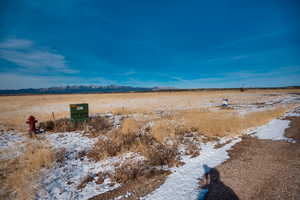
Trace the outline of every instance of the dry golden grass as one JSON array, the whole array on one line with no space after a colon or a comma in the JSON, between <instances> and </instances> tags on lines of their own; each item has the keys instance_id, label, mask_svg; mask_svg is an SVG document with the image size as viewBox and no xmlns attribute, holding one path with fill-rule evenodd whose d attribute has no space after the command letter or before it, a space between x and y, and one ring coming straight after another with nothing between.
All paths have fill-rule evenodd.
<instances>
[{"instance_id":1,"label":"dry golden grass","mask_svg":"<svg viewBox=\"0 0 300 200\"><path fill-rule=\"evenodd\" d=\"M94 160L101 160L107 157L116 156L122 154L126 152L136 152L146 157L148 165L166 165L166 164L171 166L177 163L177 149L173 146L168 146L163 144L158 141L147 131L151 130L145 130L146 132L142 133L141 129L145 122L127 118L120 129L110 132L107 139L99 139L92 150L90 150L87 154L88 157Z\"/></svg>"},{"instance_id":2,"label":"dry golden grass","mask_svg":"<svg viewBox=\"0 0 300 200\"><path fill-rule=\"evenodd\" d=\"M275 109L271 110L262 111L249 113L241 116L233 111L203 112L205 113L199 112L187 112L183 113L183 117L185 121L185 125L189 128L193 128L206 135L211 136L218 136L222 137L225 136L238 134L242 131L249 128L258 126L262 125L275 118L281 116L288 109L284 107L280 107Z\"/></svg>"},{"instance_id":3,"label":"dry golden grass","mask_svg":"<svg viewBox=\"0 0 300 200\"><path fill-rule=\"evenodd\" d=\"M221 103L221 98L229 98L231 103L239 103L243 104L254 103L262 103L275 97L265 94L279 95L276 97L284 97L287 93L294 92L300 92L300 90L293 89L295 90L249 90L245 92L233 91L196 91L174 92L131 93L107 94L84 94L62 95L45 95L11 96L0 96L0 107L1 111L0 122L13 127L25 127L25 120L30 115L34 115L41 121L53 120L51 113L54 112L56 119L69 117L69 104L76 103L89 103L90 113L93 114L101 112L110 112L126 114L137 113L149 113L158 110L163 110L192 109L205 107L211 103Z\"/></svg>"},{"instance_id":4,"label":"dry golden grass","mask_svg":"<svg viewBox=\"0 0 300 200\"><path fill-rule=\"evenodd\" d=\"M23 154L16 158L12 160L1 160L0 166L1 176L1 189L0 198L6 199L10 199L25 200L34 199L35 192L38 188L38 179L41 169L46 167L50 167L54 160L54 155L50 148L41 143L35 142L27 145L26 150Z\"/></svg>"},{"instance_id":5,"label":"dry golden grass","mask_svg":"<svg viewBox=\"0 0 300 200\"><path fill-rule=\"evenodd\" d=\"M220 137L240 134L244 130L262 125L268 122L273 119L278 117L284 114L290 107L279 107L274 109L256 112L252 112L244 115L241 115L232 110L208 111L190 110L180 111L174 112L172 118L168 117L168 119L163 119L156 121L154 125L151 130L154 138L163 143L166 137L174 137L190 131L196 131L203 135L213 137L217 136Z\"/></svg>"},{"instance_id":6,"label":"dry golden grass","mask_svg":"<svg viewBox=\"0 0 300 200\"><path fill-rule=\"evenodd\" d=\"M143 126L143 122L135 120L136 119L129 118L125 118L127 119L124 119L122 124L121 131L120 133L126 135L132 134L138 132L141 127Z\"/></svg>"},{"instance_id":7,"label":"dry golden grass","mask_svg":"<svg viewBox=\"0 0 300 200\"><path fill-rule=\"evenodd\" d=\"M152 136L158 141L161 143L164 143L165 138L173 138L180 134L181 133L189 131L184 127L181 121L180 118L174 119L163 119L165 118L154 121L153 127L151 129Z\"/></svg>"}]
</instances>

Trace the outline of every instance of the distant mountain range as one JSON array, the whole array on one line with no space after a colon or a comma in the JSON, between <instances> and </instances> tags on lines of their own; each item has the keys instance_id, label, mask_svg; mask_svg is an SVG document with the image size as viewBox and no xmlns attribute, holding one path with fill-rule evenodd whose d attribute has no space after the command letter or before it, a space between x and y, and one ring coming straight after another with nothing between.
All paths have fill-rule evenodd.
<instances>
[{"instance_id":1,"label":"distant mountain range","mask_svg":"<svg viewBox=\"0 0 300 200\"><path fill-rule=\"evenodd\" d=\"M10 95L31 94L67 94L88 93L105 93L124 92L142 92L168 90L174 90L177 88L165 87L154 87L150 88L144 87L136 87L126 86L110 85L106 86L92 85L84 86L86 85L79 85L77 86L64 86L60 87L40 88L36 89L32 88L25 89L7 90L0 90L0 95Z\"/></svg>"},{"instance_id":2,"label":"distant mountain range","mask_svg":"<svg viewBox=\"0 0 300 200\"><path fill-rule=\"evenodd\" d=\"M206 88L184 89L180 89L173 87L136 87L126 86L110 85L106 86L92 85L76 85L74 86L51 87L47 88L40 88L36 89L32 88L25 89L7 90L0 90L0 95L14 95L37 94L71 94L94 93L108 93L131 92L141 92L162 91L190 91L213 90L236 90L236 89L240 90L243 88ZM300 89L300 86L288 86L286 87L251 87L245 88L242 90L255 89Z\"/></svg>"}]
</instances>

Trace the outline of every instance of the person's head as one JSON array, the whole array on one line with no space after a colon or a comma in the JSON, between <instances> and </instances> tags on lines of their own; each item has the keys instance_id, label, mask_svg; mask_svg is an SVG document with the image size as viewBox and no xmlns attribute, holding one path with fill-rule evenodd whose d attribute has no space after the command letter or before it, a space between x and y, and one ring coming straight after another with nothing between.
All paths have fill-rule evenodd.
<instances>
[{"instance_id":1,"label":"person's head","mask_svg":"<svg viewBox=\"0 0 300 200\"><path fill-rule=\"evenodd\" d=\"M203 166L205 174L206 173L208 173L211 169L208 165L204 164Z\"/></svg>"},{"instance_id":2,"label":"person's head","mask_svg":"<svg viewBox=\"0 0 300 200\"><path fill-rule=\"evenodd\" d=\"M220 175L218 171L219 170L217 170L214 168L212 168L209 174L210 174L210 182L212 183L216 183L220 182Z\"/></svg>"}]
</instances>

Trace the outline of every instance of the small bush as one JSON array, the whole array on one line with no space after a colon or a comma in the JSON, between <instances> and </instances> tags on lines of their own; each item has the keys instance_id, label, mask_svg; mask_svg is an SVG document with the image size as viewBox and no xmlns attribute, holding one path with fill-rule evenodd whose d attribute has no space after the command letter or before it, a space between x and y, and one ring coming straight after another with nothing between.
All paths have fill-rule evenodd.
<instances>
[{"instance_id":1,"label":"small bush","mask_svg":"<svg viewBox=\"0 0 300 200\"><path fill-rule=\"evenodd\" d=\"M105 131L109 130L112 126L111 122L104 117L98 116L94 117L90 117L87 122L81 122L75 123L71 121L72 120L66 118L57 120L55 121L49 120L51 121L41 122L39 124L39 128L44 129L45 131L66 132L80 130L85 130L93 133Z\"/></svg>"},{"instance_id":2,"label":"small bush","mask_svg":"<svg viewBox=\"0 0 300 200\"><path fill-rule=\"evenodd\" d=\"M88 157L95 160L101 160L108 156L115 156L129 151L134 152L140 153L141 155L145 156L147 160L150 165L172 165L176 163L177 156L178 154L176 146L170 146L162 144L158 141L149 133L139 133L140 129L132 129L138 132L129 131L126 127L125 132L122 132L123 129L112 132L111 133L108 139L101 139L95 144L94 148L87 153Z\"/></svg>"},{"instance_id":3,"label":"small bush","mask_svg":"<svg viewBox=\"0 0 300 200\"><path fill-rule=\"evenodd\" d=\"M120 145L113 142L112 140L108 139L106 140L100 140L94 145L93 149L87 152L87 157L96 161L98 161L103 159L106 157L115 156L121 151L121 147Z\"/></svg>"},{"instance_id":4,"label":"small bush","mask_svg":"<svg viewBox=\"0 0 300 200\"><path fill-rule=\"evenodd\" d=\"M165 173L169 173L169 171L161 170L149 166L143 162L139 162L137 163L126 163L121 166L115 170L115 172L112 176L112 181L124 184L125 183L127 183L136 179L143 178L141 177L151 178L157 175Z\"/></svg>"},{"instance_id":5,"label":"small bush","mask_svg":"<svg viewBox=\"0 0 300 200\"><path fill-rule=\"evenodd\" d=\"M161 144L157 146L150 146L144 150L142 154L147 158L148 165L149 164L155 166L165 165L172 166L176 164L178 152L176 148L174 147L167 147L164 145Z\"/></svg>"}]
</instances>

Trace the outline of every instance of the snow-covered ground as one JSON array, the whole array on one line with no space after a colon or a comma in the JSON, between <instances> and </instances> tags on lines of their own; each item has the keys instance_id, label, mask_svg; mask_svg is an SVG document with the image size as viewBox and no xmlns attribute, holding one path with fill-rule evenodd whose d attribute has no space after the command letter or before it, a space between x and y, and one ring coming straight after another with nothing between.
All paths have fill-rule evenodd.
<instances>
[{"instance_id":1,"label":"snow-covered ground","mask_svg":"<svg viewBox=\"0 0 300 200\"><path fill-rule=\"evenodd\" d=\"M275 119L273 120L267 124L257 128L254 133L253 136L255 136L260 139L280 140L284 140L289 142L293 142L293 139L285 137L284 134L285 128L286 130L289 126L290 121L289 120L285 120Z\"/></svg>"},{"instance_id":2,"label":"snow-covered ground","mask_svg":"<svg viewBox=\"0 0 300 200\"><path fill-rule=\"evenodd\" d=\"M22 134L14 130L7 130L2 126L0 126L0 160L9 159L10 159L14 158L18 156L23 152L24 152L25 145L29 139L26 137Z\"/></svg>"},{"instance_id":3,"label":"snow-covered ground","mask_svg":"<svg viewBox=\"0 0 300 200\"><path fill-rule=\"evenodd\" d=\"M46 139L52 144L55 149L65 149L65 159L64 163L56 163L53 168L44 171L44 176L42 180L42 188L38 193L37 199L61 200L70 199L88 199L94 196L116 188L121 184L113 183L107 176L102 184L96 184L98 177L95 175L100 172L114 172L116 164L120 164L130 159L134 162L135 161L143 160L144 158L138 154L134 153L126 153L122 155L106 159L100 162L93 161L84 156L82 157L78 157L79 153L91 149L97 140L97 138L89 138L78 132L68 132L64 133L47 134ZM88 176L94 177L93 181L87 183L82 189L78 189L79 184Z\"/></svg>"}]
</instances>

